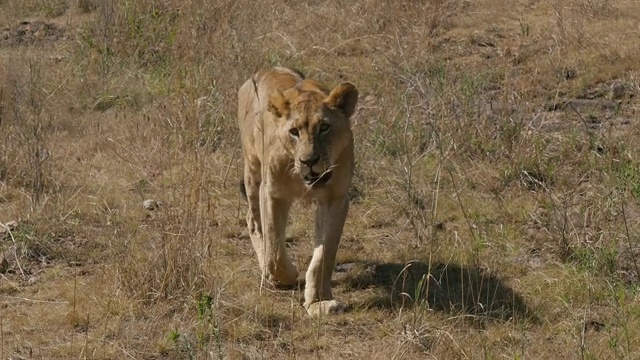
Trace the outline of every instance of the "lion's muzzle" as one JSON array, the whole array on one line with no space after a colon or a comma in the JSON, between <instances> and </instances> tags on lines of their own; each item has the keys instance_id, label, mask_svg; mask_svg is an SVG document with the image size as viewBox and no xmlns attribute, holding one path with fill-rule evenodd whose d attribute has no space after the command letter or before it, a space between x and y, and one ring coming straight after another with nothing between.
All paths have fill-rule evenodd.
<instances>
[{"instance_id":1,"label":"lion's muzzle","mask_svg":"<svg viewBox=\"0 0 640 360\"><path fill-rule=\"evenodd\" d=\"M330 179L332 175L332 170L324 170L328 168L320 163L321 158L319 154L315 154L303 158L299 158L300 167L302 171L300 173L306 185L312 187L318 187L323 185L327 183Z\"/></svg>"}]
</instances>

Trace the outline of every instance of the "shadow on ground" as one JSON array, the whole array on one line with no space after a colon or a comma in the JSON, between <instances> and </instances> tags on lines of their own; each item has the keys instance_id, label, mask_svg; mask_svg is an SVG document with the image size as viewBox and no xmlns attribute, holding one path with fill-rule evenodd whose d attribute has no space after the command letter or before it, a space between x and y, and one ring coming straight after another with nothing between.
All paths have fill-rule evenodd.
<instances>
[{"instance_id":1,"label":"shadow on ground","mask_svg":"<svg viewBox=\"0 0 640 360\"><path fill-rule=\"evenodd\" d=\"M414 261L405 264L397 263L351 263L338 265L336 269L336 280L344 285L346 291L369 288L378 288L374 295L364 300L363 307L369 308L388 309L409 308L426 305L429 309L455 315L471 315L477 318L503 321L526 318L532 320L537 319L527 306L523 298L502 282L499 278L480 269L452 264L432 264L430 269L427 263Z\"/></svg>"}]
</instances>

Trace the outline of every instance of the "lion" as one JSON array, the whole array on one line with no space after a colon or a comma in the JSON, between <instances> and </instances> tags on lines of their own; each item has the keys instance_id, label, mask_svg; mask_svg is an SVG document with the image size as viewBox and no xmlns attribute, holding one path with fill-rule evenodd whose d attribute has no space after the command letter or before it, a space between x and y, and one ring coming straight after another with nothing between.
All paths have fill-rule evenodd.
<instances>
[{"instance_id":1,"label":"lion","mask_svg":"<svg viewBox=\"0 0 640 360\"><path fill-rule=\"evenodd\" d=\"M333 298L331 287L331 277L335 264L336 255L349 207L348 191L351 183L354 165L354 142L350 120L358 100L358 91L351 82L343 82L331 90L319 82L305 78L301 72L287 68L277 67L257 72L241 86L238 93L238 118L244 161L244 189L248 201L247 224L253 247L257 255L263 278L275 286L294 287L298 281L298 272L286 250L285 235L290 207L295 199L301 199L316 203L315 226L315 249L305 277L304 306L310 316L341 313L345 306Z\"/></svg>"}]
</instances>

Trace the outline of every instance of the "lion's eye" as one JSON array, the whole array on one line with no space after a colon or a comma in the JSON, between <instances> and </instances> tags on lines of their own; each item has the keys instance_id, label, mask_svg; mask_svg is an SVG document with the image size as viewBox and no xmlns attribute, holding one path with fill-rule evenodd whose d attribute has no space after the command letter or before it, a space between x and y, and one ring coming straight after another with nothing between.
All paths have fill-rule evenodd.
<instances>
[{"instance_id":1,"label":"lion's eye","mask_svg":"<svg viewBox=\"0 0 640 360\"><path fill-rule=\"evenodd\" d=\"M320 133L325 133L329 131L331 127L329 124L325 123L323 123L322 125L321 123L320 130L319 128Z\"/></svg>"},{"instance_id":2,"label":"lion's eye","mask_svg":"<svg viewBox=\"0 0 640 360\"><path fill-rule=\"evenodd\" d=\"M297 128L291 128L289 131L290 135L296 138L299 136L299 132Z\"/></svg>"}]
</instances>

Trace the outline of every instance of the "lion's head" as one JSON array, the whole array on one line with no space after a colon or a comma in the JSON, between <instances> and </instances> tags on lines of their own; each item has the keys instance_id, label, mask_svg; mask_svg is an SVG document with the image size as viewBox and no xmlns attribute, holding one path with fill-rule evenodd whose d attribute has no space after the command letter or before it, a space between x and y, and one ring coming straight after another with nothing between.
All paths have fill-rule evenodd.
<instances>
[{"instance_id":1,"label":"lion's head","mask_svg":"<svg viewBox=\"0 0 640 360\"><path fill-rule=\"evenodd\" d=\"M274 116L278 125L277 136L293 158L293 171L301 176L306 185L312 187L319 187L327 183L331 178L333 169L341 164L337 163L339 155L352 141L352 135L349 117L353 114L358 98L358 91L352 83L346 82L340 84L330 91L315 81L309 80L304 80L294 87L283 92L275 91L269 99L268 109Z\"/></svg>"}]
</instances>

